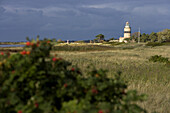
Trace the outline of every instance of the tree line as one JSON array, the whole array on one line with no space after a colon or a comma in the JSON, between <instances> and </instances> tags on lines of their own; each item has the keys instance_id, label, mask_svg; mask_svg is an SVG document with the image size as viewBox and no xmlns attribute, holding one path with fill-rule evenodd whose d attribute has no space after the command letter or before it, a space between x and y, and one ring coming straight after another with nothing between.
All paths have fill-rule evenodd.
<instances>
[{"instance_id":1,"label":"tree line","mask_svg":"<svg viewBox=\"0 0 170 113\"><path fill-rule=\"evenodd\" d=\"M170 42L170 29L165 29L161 31L156 33L154 32L153 32L149 34L144 34L146 33L140 34L140 39L138 39L138 36L139 32L135 32L131 34L133 35L129 38L131 39L126 39L127 41L132 42L138 42L138 40L141 42L160 42L158 43L166 42Z\"/></svg>"},{"instance_id":2,"label":"tree line","mask_svg":"<svg viewBox=\"0 0 170 113\"><path fill-rule=\"evenodd\" d=\"M139 42L137 41L144 42L160 42L158 43L166 42L170 42L170 29L165 29L161 31L156 33L154 32L153 32L149 34L143 33L142 35L140 32L140 38L138 39L139 32L136 32L132 33L131 37L129 38L124 39L127 40L129 42ZM113 40L116 38L110 38L109 40L105 40L105 36L103 34L99 34L95 36L96 38L92 41L97 42L102 42L103 40L106 41Z\"/></svg>"},{"instance_id":3,"label":"tree line","mask_svg":"<svg viewBox=\"0 0 170 113\"><path fill-rule=\"evenodd\" d=\"M140 34L140 39L138 39L139 32L136 32L132 33L131 37L129 38L124 39L129 42L139 42L137 41L144 42L160 42L158 43L166 42L170 42L170 29L165 29L161 31L156 33L154 32L153 32L149 34L145 34L147 33ZM96 38L92 40L88 40L86 41L93 42L102 42L107 41L105 42L116 39L113 37L107 40L106 40L104 35L103 34L99 34L95 36ZM63 41L60 39L57 40L54 38L50 40L53 42L63 43L67 41ZM80 41L75 41L80 43L86 42L82 40ZM37 35L37 39L39 39L39 37L41 36ZM26 37L27 40L30 40L28 39L30 38ZM47 40L47 38L44 39ZM72 42L74 42L73 40Z\"/></svg>"}]
</instances>

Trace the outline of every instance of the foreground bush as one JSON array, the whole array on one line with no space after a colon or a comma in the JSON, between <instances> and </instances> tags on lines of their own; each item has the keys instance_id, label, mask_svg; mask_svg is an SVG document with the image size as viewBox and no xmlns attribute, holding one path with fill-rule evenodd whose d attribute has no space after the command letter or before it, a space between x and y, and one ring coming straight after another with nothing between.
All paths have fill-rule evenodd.
<instances>
[{"instance_id":1,"label":"foreground bush","mask_svg":"<svg viewBox=\"0 0 170 113\"><path fill-rule=\"evenodd\" d=\"M89 69L89 73L86 77L82 76L81 71L77 67L73 67L70 62L64 60L55 56L51 56L50 53L52 46L49 41L44 40L36 43L27 42L26 46L22 52L12 55L1 53L0 60L1 60L0 67L0 113L127 113L132 113L147 112L135 103L136 102L145 100L145 95L138 95L136 91L127 91L127 86L120 78L121 73L120 72L112 78L107 77L105 70Z\"/></svg>"},{"instance_id":2,"label":"foreground bush","mask_svg":"<svg viewBox=\"0 0 170 113\"><path fill-rule=\"evenodd\" d=\"M163 44L164 43L156 42L149 42L145 45L148 46L152 46L153 47L158 46L162 46Z\"/></svg>"},{"instance_id":3,"label":"foreground bush","mask_svg":"<svg viewBox=\"0 0 170 113\"><path fill-rule=\"evenodd\" d=\"M155 56L151 56L149 59L149 61L154 62L168 63L169 62L168 58L164 57L163 57L160 55L153 55Z\"/></svg>"}]
</instances>

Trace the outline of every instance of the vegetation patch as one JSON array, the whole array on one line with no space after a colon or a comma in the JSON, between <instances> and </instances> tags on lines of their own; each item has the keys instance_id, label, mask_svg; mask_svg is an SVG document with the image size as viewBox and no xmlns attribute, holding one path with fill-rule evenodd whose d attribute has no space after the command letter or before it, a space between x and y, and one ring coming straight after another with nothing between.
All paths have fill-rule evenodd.
<instances>
[{"instance_id":1,"label":"vegetation patch","mask_svg":"<svg viewBox=\"0 0 170 113\"><path fill-rule=\"evenodd\" d=\"M112 51L106 51L84 52L56 52L58 56L63 58L70 62L74 65L76 65L81 69L82 73L86 75L85 73L89 70L86 69L87 66L92 64L98 69L102 68L103 69L107 69L108 71L107 76L112 77L118 69L122 71L121 78L126 81L127 81L129 85L128 89L135 89L141 93L145 93L149 96L148 97L147 101L138 104L140 105L147 109L149 113L152 113L152 111L155 111L159 113L168 113L170 110L169 106L170 102L169 99L170 91L169 93L170 83L170 68L169 70L170 65L163 63L149 63L147 62L150 57L156 55L161 55L164 57L170 58L170 47L168 46L161 46L154 48L148 47L144 47L141 42L142 47L141 45L141 47L130 50L120 50L120 49ZM127 46L128 44L123 44L125 45L120 45L122 46L126 45ZM134 44L135 47L135 45L139 45L141 44ZM131 47L132 45L133 44L129 44ZM53 52L54 55L56 53L54 52Z\"/></svg>"},{"instance_id":2,"label":"vegetation patch","mask_svg":"<svg viewBox=\"0 0 170 113\"><path fill-rule=\"evenodd\" d=\"M163 45L165 45L170 46L170 42L164 42Z\"/></svg>"},{"instance_id":3,"label":"vegetation patch","mask_svg":"<svg viewBox=\"0 0 170 113\"><path fill-rule=\"evenodd\" d=\"M55 56L51 56L50 53L52 46L49 41L43 40L45 41L39 41L36 43L26 42L26 48L21 52L13 55L1 53L0 60L1 61L0 66L0 112L3 113L66 113L70 112L83 113L113 113L117 112L124 113L124 112L135 113L145 112L147 111L135 103L137 102L145 100L147 95L139 94L134 90L128 90L127 85L121 78L121 72L119 72L111 78L107 76L107 71L102 69L88 68L88 73L86 77L82 76L82 73L79 68L74 66L69 62L61 58Z\"/></svg>"},{"instance_id":4,"label":"vegetation patch","mask_svg":"<svg viewBox=\"0 0 170 113\"><path fill-rule=\"evenodd\" d=\"M0 42L0 45L24 45L26 43L24 42Z\"/></svg>"},{"instance_id":5,"label":"vegetation patch","mask_svg":"<svg viewBox=\"0 0 170 113\"><path fill-rule=\"evenodd\" d=\"M168 63L169 63L169 62L168 58L164 57L163 57L160 55L153 55L155 56L151 56L149 59L149 61L154 62Z\"/></svg>"},{"instance_id":6,"label":"vegetation patch","mask_svg":"<svg viewBox=\"0 0 170 113\"><path fill-rule=\"evenodd\" d=\"M123 42L105 42L102 44L109 44L113 46L124 44L126 43Z\"/></svg>"},{"instance_id":7,"label":"vegetation patch","mask_svg":"<svg viewBox=\"0 0 170 113\"><path fill-rule=\"evenodd\" d=\"M156 42L149 42L145 45L148 46L152 46L153 47L158 46L162 46L163 44L164 43Z\"/></svg>"},{"instance_id":8,"label":"vegetation patch","mask_svg":"<svg viewBox=\"0 0 170 113\"><path fill-rule=\"evenodd\" d=\"M3 47L5 48L0 48L0 52L19 52L23 50L21 46L21 48L19 47Z\"/></svg>"},{"instance_id":9,"label":"vegetation patch","mask_svg":"<svg viewBox=\"0 0 170 113\"><path fill-rule=\"evenodd\" d=\"M107 46L95 45L80 46L73 46L66 45L62 46L57 46L53 47L53 51L99 51L110 50L114 50L117 48Z\"/></svg>"}]
</instances>

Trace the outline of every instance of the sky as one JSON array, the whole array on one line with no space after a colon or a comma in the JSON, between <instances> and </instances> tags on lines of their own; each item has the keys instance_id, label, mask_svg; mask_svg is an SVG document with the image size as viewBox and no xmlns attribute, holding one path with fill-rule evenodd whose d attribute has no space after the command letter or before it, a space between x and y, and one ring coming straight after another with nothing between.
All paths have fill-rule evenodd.
<instances>
[{"instance_id":1,"label":"sky","mask_svg":"<svg viewBox=\"0 0 170 113\"><path fill-rule=\"evenodd\" d=\"M123 36L123 31L126 21L129 21L132 31L132 32L137 32L140 26L141 33L145 33L149 34L152 32L158 32L164 29L170 29L170 0L0 0L0 41L25 41L27 36L30 38L35 38L40 34L40 39L47 38L53 38L65 40L90 40L94 39L96 35L101 34L105 35L105 40L113 37L116 38Z\"/></svg>"}]
</instances>

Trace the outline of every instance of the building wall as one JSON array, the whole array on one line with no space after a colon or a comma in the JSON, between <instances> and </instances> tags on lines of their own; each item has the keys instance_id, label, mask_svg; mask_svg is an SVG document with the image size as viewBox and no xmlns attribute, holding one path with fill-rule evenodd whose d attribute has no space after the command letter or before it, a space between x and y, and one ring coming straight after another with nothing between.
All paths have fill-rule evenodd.
<instances>
[{"instance_id":1,"label":"building wall","mask_svg":"<svg viewBox=\"0 0 170 113\"><path fill-rule=\"evenodd\" d=\"M120 37L119 40L119 42L123 42L124 41L124 37Z\"/></svg>"},{"instance_id":2,"label":"building wall","mask_svg":"<svg viewBox=\"0 0 170 113\"><path fill-rule=\"evenodd\" d=\"M125 27L124 30L124 38L130 38L131 36L131 28L129 27Z\"/></svg>"}]
</instances>

